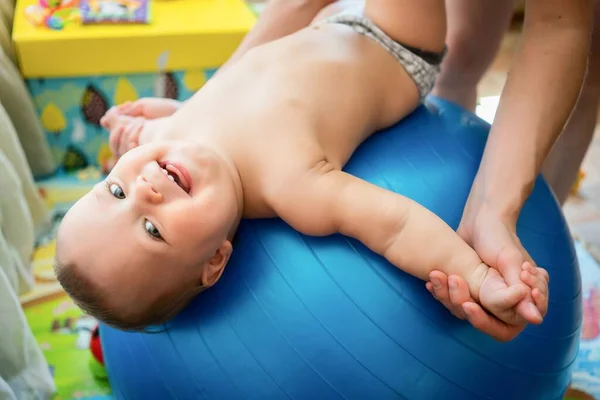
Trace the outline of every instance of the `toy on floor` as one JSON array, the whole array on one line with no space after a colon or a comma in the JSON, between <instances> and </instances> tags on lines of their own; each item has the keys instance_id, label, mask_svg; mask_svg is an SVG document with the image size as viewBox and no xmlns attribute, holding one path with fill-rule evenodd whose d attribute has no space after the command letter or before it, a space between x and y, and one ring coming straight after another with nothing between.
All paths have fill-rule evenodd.
<instances>
[{"instance_id":1,"label":"toy on floor","mask_svg":"<svg viewBox=\"0 0 600 400\"><path fill-rule=\"evenodd\" d=\"M424 282L399 270L355 240L339 235L312 237L301 235L279 219L242 220L235 243L233 255L218 284L198 296L179 316L165 326L151 327L151 333L123 332L101 324L103 353L111 386L122 398L291 399L528 399L561 399L570 382L572 363L576 355L582 310L581 285L574 248L562 212L546 183L540 177L519 218L518 235L533 258L550 272L550 309L542 325L530 325L512 342L500 343L453 316L426 291ZM422 106L398 125L372 136L355 151L345 170L351 174L414 199L456 228L482 156L490 124L441 99L429 98L430 107Z\"/></svg>"}]
</instances>

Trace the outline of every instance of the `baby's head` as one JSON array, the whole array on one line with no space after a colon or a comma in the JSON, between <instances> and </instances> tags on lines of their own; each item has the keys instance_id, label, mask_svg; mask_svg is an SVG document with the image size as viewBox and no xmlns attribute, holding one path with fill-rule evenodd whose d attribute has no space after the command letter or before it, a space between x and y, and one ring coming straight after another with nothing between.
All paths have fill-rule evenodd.
<instances>
[{"instance_id":1,"label":"baby's head","mask_svg":"<svg viewBox=\"0 0 600 400\"><path fill-rule=\"evenodd\" d=\"M232 251L231 239L240 217L240 194L228 164L213 152L181 142L159 142L141 146L126 153L115 166L105 181L98 184L72 207L63 220L58 233L55 269L58 280L67 292L84 311L106 323L125 330L139 330L151 325L165 322L185 306L201 290L211 286L219 279Z\"/></svg>"}]
</instances>

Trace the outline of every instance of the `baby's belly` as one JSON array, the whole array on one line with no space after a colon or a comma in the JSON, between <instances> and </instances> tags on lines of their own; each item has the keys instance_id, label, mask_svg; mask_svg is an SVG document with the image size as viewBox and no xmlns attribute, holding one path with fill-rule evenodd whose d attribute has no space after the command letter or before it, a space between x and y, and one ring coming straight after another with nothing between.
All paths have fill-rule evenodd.
<instances>
[{"instance_id":1,"label":"baby's belly","mask_svg":"<svg viewBox=\"0 0 600 400\"><path fill-rule=\"evenodd\" d=\"M283 120L290 124L307 126L307 134L314 135L325 151L330 157L344 162L361 142L376 129L384 126L381 110L385 108L386 92L395 78L379 74L377 65L396 61L375 43L345 27L326 27L317 30L307 29L293 38L281 40L250 54L243 67L251 71L252 81L241 94L245 104L253 104L249 111L253 110L254 114L277 120Z\"/></svg>"},{"instance_id":2,"label":"baby's belly","mask_svg":"<svg viewBox=\"0 0 600 400\"><path fill-rule=\"evenodd\" d=\"M318 144L327 158L336 164L343 165L362 141L376 130L392 124L401 117L395 105L402 96L402 84L406 83L403 69L397 61L376 43L345 26L337 25L325 25L317 29L308 28L298 33L252 50L228 71L218 76L198 94L198 101L202 101L209 115L223 114L223 110L227 111L222 124L227 124L230 132L244 132L254 140L279 140L287 135L304 136Z\"/></svg>"}]
</instances>

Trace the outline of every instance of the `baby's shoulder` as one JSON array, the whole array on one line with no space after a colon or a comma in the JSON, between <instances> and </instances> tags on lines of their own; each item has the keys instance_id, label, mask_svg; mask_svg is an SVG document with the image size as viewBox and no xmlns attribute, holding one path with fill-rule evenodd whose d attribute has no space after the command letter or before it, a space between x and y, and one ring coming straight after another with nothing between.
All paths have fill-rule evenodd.
<instances>
[{"instance_id":1,"label":"baby's shoulder","mask_svg":"<svg viewBox=\"0 0 600 400\"><path fill-rule=\"evenodd\" d=\"M285 201L285 197L290 195L293 189L298 186L300 181L306 178L310 171L309 165L305 160L305 156L298 152L292 152L282 151L277 147L268 146L264 149L259 144L245 149L240 149L239 156L236 161L244 192L244 213L246 218L267 218L277 216L273 209L274 204Z\"/></svg>"}]
</instances>

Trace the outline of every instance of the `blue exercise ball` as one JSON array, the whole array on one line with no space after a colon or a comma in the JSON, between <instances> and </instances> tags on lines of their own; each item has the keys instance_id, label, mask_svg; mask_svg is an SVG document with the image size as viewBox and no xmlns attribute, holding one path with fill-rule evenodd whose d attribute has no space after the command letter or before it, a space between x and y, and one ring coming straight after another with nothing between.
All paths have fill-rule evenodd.
<instances>
[{"instance_id":1,"label":"blue exercise ball","mask_svg":"<svg viewBox=\"0 0 600 400\"><path fill-rule=\"evenodd\" d=\"M518 233L534 260L550 272L550 307L543 325L527 327L519 337L508 343L497 342L454 317L425 290L424 282L404 273L354 240L338 235L322 238L303 236L278 219L242 221L237 237L233 256L219 284L198 297L160 333L125 333L103 325L100 332L109 379L116 397L130 399L358 399L460 399L544 400L561 399L570 381L570 366L576 357L582 313L579 272L572 240L559 206L545 182L539 179L519 218ZM349 173L409 197L436 213L456 230L490 130L486 122L452 104L431 96L427 103L397 125L373 136L356 151L346 168Z\"/></svg>"}]
</instances>

